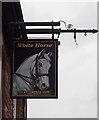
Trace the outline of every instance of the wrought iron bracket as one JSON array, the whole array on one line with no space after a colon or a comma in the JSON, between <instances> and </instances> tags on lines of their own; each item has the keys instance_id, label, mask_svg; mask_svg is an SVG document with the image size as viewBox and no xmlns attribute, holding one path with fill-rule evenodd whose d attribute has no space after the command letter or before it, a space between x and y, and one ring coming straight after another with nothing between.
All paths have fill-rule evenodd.
<instances>
[{"instance_id":1,"label":"wrought iron bracket","mask_svg":"<svg viewBox=\"0 0 99 120\"><path fill-rule=\"evenodd\" d=\"M51 21L53 22L10 22L10 27L14 26L12 27L15 29L11 31L16 31L14 32L18 31L17 34L18 32L21 39L22 37L23 33L24 34L28 35L26 34L52 34L52 39L54 39L54 34L57 34L59 39L59 35L62 33L73 33L74 35L74 40L76 43L76 45L78 45L76 41L76 34L80 33L84 33L85 37L87 34L88 33L93 33L93 34L98 32L98 30L96 29L74 29L76 28L72 29L60 29L62 28L55 29L56 26L60 26L60 20L59 22L55 22ZM44 26L42 27L46 26L50 26L53 28L49 29L50 28L46 29L42 28L44 29L26 29L26 26Z\"/></svg>"}]
</instances>

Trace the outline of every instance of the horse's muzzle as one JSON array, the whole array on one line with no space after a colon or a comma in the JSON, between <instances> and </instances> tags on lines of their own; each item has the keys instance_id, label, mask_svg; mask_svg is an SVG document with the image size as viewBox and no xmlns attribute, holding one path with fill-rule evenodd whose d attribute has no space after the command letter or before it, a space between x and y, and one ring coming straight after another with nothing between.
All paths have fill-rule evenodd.
<instances>
[{"instance_id":1,"label":"horse's muzzle","mask_svg":"<svg viewBox=\"0 0 99 120\"><path fill-rule=\"evenodd\" d=\"M44 83L43 82L41 86L42 90L45 90L49 88L51 86L48 86Z\"/></svg>"}]
</instances>

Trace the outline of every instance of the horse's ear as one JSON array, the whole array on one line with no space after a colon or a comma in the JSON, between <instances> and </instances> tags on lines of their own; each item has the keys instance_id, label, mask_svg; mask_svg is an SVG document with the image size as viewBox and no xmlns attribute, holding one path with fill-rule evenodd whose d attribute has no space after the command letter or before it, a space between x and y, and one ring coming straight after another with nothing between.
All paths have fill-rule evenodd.
<instances>
[{"instance_id":1,"label":"horse's ear","mask_svg":"<svg viewBox=\"0 0 99 120\"><path fill-rule=\"evenodd\" d=\"M44 49L39 53L39 57L43 57L46 51L46 49Z\"/></svg>"},{"instance_id":2,"label":"horse's ear","mask_svg":"<svg viewBox=\"0 0 99 120\"><path fill-rule=\"evenodd\" d=\"M50 58L52 54L52 52L49 52L48 55Z\"/></svg>"}]
</instances>

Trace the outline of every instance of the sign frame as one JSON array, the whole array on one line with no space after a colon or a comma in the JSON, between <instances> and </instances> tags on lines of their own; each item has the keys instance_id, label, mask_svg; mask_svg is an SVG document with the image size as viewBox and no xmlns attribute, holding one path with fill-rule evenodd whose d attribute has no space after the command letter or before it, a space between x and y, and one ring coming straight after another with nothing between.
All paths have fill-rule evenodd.
<instances>
[{"instance_id":1,"label":"sign frame","mask_svg":"<svg viewBox=\"0 0 99 120\"><path fill-rule=\"evenodd\" d=\"M53 98L57 99L58 97L58 42L59 44L58 39L22 39L18 40L14 40L13 43L13 54L12 58L11 75L11 90L10 95L12 99L19 98L23 98L30 99L28 98L37 99L46 99L44 98L55 99ZM28 81L30 79L29 76L25 75L20 76L18 73L19 70L21 65L19 64L23 64L23 60L24 61L30 57L31 55L40 54L43 52L41 51L45 51L45 53L44 55L48 57L47 54L52 54L52 55L51 58L47 58L51 60L51 64L52 64L48 71L50 71L47 76L45 72L44 75L45 73L44 78L41 74L41 76L44 80L45 77L46 80L48 76L49 78L49 88L45 90L41 90L40 86L38 90L36 87L36 90L21 90L16 91L17 93L17 94L12 91L15 91L14 87L16 83L14 83L15 77L17 82L18 83L18 80L23 77L27 77ZM16 86L21 84L22 82L18 84ZM24 88L21 89L23 89L27 86L24 85ZM25 56L25 55L29 57L28 58L26 57ZM16 73L15 71L17 71L17 75ZM18 89L20 88L18 87L17 87ZM52 50L52 53L51 52ZM17 76L19 77L16 77ZM53 80L55 81L52 81Z\"/></svg>"}]
</instances>

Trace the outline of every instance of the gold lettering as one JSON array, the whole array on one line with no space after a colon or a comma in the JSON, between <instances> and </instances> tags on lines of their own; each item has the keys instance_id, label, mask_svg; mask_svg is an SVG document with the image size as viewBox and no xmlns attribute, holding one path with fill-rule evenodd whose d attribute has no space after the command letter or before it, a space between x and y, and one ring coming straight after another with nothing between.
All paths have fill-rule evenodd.
<instances>
[{"instance_id":1,"label":"gold lettering","mask_svg":"<svg viewBox=\"0 0 99 120\"><path fill-rule=\"evenodd\" d=\"M52 47L52 44L45 44L37 43L36 42L35 47Z\"/></svg>"},{"instance_id":2,"label":"gold lettering","mask_svg":"<svg viewBox=\"0 0 99 120\"><path fill-rule=\"evenodd\" d=\"M18 47L22 47L20 43L19 42Z\"/></svg>"},{"instance_id":3,"label":"gold lettering","mask_svg":"<svg viewBox=\"0 0 99 120\"><path fill-rule=\"evenodd\" d=\"M18 43L18 47L29 48L29 47L33 47L34 45L35 44L25 43Z\"/></svg>"}]
</instances>

